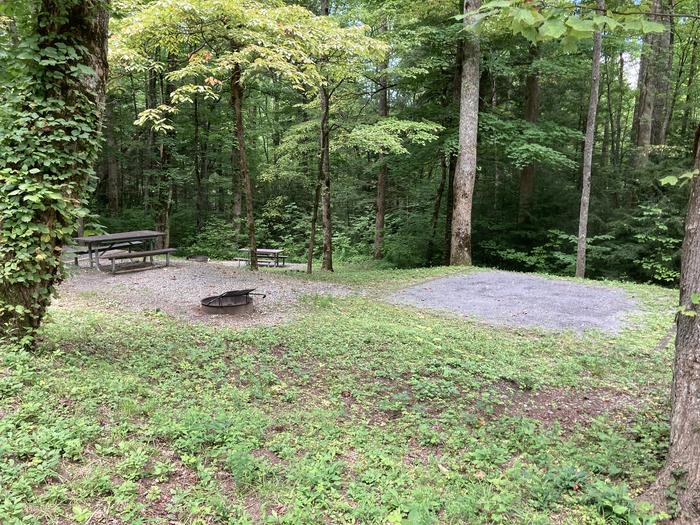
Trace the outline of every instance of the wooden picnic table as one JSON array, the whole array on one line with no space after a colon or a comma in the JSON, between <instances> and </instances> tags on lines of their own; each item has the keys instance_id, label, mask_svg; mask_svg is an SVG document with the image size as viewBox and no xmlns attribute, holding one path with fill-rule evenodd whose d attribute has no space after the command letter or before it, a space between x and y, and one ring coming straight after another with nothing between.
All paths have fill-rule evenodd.
<instances>
[{"instance_id":1,"label":"wooden picnic table","mask_svg":"<svg viewBox=\"0 0 700 525\"><path fill-rule=\"evenodd\" d=\"M280 266L280 259L281 261L281 266L285 266L286 255L283 255L284 249L258 248L256 250L256 255L258 259L262 259L269 260L276 267ZM250 264L250 252L251 252L250 248L241 248L239 251L248 253L248 261Z\"/></svg>"},{"instance_id":2,"label":"wooden picnic table","mask_svg":"<svg viewBox=\"0 0 700 525\"><path fill-rule=\"evenodd\" d=\"M76 243L86 246L88 250L90 264L90 268L94 267L95 262L99 265L99 253L118 247L124 246L125 243L141 243L148 244L150 249L154 249L156 239L164 237L165 233L151 230L140 230L138 231L131 231L109 234L80 237L74 239ZM93 252L96 258L93 261Z\"/></svg>"}]
</instances>

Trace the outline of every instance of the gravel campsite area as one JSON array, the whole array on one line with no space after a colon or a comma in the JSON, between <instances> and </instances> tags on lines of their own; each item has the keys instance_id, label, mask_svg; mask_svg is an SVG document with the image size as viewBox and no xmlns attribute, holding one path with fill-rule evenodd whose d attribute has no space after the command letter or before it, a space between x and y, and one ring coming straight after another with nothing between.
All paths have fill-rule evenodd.
<instances>
[{"instance_id":1,"label":"gravel campsite area","mask_svg":"<svg viewBox=\"0 0 700 525\"><path fill-rule=\"evenodd\" d=\"M124 273L114 275L93 269L71 269L71 275L59 286L59 296L54 305L60 308L77 299L83 302L93 301L97 308L104 309L105 305L139 312L159 310L171 316L188 321L219 325L238 326L266 325L277 324L293 317L300 309L300 298L305 295L325 295L342 296L351 293L350 288L328 283L304 280L287 275L287 270L281 270L253 272L225 262L212 262L204 263L181 260L175 260L170 266L144 271ZM231 290L251 288L267 297L254 297L254 312L234 315L211 315L203 312L199 305L201 299Z\"/></svg>"},{"instance_id":2,"label":"gravel campsite area","mask_svg":"<svg viewBox=\"0 0 700 525\"><path fill-rule=\"evenodd\" d=\"M596 329L610 333L616 333L622 328L625 315L636 310L636 303L623 289L592 285L528 274L500 271L486 271L437 279L408 288L393 295L389 300L394 303L409 304L417 307L443 310L494 324L562 330L571 329L577 331Z\"/></svg>"}]
</instances>

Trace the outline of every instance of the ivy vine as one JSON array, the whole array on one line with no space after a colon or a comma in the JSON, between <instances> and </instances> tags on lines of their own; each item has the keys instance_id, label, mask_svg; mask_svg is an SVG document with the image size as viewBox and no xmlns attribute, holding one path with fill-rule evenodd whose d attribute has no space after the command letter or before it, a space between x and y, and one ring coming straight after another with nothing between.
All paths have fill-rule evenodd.
<instances>
[{"instance_id":1,"label":"ivy vine","mask_svg":"<svg viewBox=\"0 0 700 525\"><path fill-rule=\"evenodd\" d=\"M89 52L84 43L85 24L77 23L75 17L85 13L87 3L76 0L44 0L37 8L37 13L24 27L15 22L16 4L11 3L2 8L8 16L0 33L0 192L0 343L31 347L36 332L58 284L64 275L61 259L61 251L74 234L80 217L87 215L86 201L95 184L94 167L100 146L100 117L99 98L90 77L96 75L90 67ZM93 16L99 6L91 1L88 15Z\"/></svg>"}]
</instances>

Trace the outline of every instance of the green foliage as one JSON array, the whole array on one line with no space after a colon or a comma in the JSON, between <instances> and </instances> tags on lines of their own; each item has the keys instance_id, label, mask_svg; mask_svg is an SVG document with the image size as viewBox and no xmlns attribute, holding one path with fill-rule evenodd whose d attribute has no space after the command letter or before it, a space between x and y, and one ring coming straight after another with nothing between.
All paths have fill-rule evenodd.
<instances>
[{"instance_id":1,"label":"green foliage","mask_svg":"<svg viewBox=\"0 0 700 525\"><path fill-rule=\"evenodd\" d=\"M573 275L576 263L575 247L577 242L576 236L567 234L560 230L548 230L545 241L528 250L521 250L510 247L505 242L492 239L486 240L480 244L486 256L507 268L524 268L537 272L568 275ZM610 236L596 236L587 238L588 245L587 250L588 265L593 272L598 264L609 264L609 258L610 248L600 244L604 241L610 240Z\"/></svg>"},{"instance_id":2,"label":"green foliage","mask_svg":"<svg viewBox=\"0 0 700 525\"><path fill-rule=\"evenodd\" d=\"M654 513L651 505L647 503L637 503L628 493L627 487L623 485L617 486L611 486L599 481L594 483L588 488L586 496L588 502L596 507L607 523L637 525L651 525L662 522L668 515Z\"/></svg>"},{"instance_id":3,"label":"green foliage","mask_svg":"<svg viewBox=\"0 0 700 525\"><path fill-rule=\"evenodd\" d=\"M544 6L521 0L491 0L482 5L477 15L472 18L471 28L475 28L488 21L485 30L493 30L491 26L508 28L513 34L521 35L532 43L559 40L566 51L575 50L578 40L590 38L594 32L622 30L637 33L659 33L665 30L663 24L653 21L635 9L616 11L608 10L604 13L597 11L596 6L583 6L576 9L571 4L564 2Z\"/></svg>"},{"instance_id":4,"label":"green foliage","mask_svg":"<svg viewBox=\"0 0 700 525\"><path fill-rule=\"evenodd\" d=\"M241 255L238 249L241 241L239 232L235 226L229 222L219 218L212 218L207 221L203 227L189 243L186 242L186 247L184 250L187 255L205 255L215 259L233 259Z\"/></svg>"},{"instance_id":5,"label":"green foliage","mask_svg":"<svg viewBox=\"0 0 700 525\"><path fill-rule=\"evenodd\" d=\"M634 237L643 248L634 262L639 265L643 275L651 282L655 282L663 284L672 284L677 282L679 278L679 255L682 239L673 233L672 226L674 221L678 229L677 221L669 211L655 206L641 205L639 215L633 218L632 228L635 232Z\"/></svg>"},{"instance_id":6,"label":"green foliage","mask_svg":"<svg viewBox=\"0 0 700 525\"><path fill-rule=\"evenodd\" d=\"M11 341L29 344L63 272L60 257L62 247L69 243L79 219L87 215L86 205L88 196L94 184L94 168L100 144L100 116L92 86L95 73L90 68L80 24L65 26L67 16L92 18L101 4L95 3L83 8L81 2L67 0L62 2L43 4L55 12L38 11L32 22L18 28L21 33L12 36L0 35L0 89L0 269L0 343ZM9 14L15 6L11 2Z\"/></svg>"},{"instance_id":7,"label":"green foliage","mask_svg":"<svg viewBox=\"0 0 700 525\"><path fill-rule=\"evenodd\" d=\"M423 145L437 139L436 133L444 129L439 124L428 122L401 121L394 118L387 118L370 125L359 125L352 129L348 136L343 142L344 146L358 148L363 151L378 154L404 154L409 153L402 143L406 142Z\"/></svg>"}]
</instances>

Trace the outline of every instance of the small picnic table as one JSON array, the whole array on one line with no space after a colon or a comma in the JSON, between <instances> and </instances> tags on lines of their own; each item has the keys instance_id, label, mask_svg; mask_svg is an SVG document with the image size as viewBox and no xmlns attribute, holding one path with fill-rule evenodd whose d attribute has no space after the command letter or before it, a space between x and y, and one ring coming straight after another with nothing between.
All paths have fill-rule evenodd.
<instances>
[{"instance_id":1,"label":"small picnic table","mask_svg":"<svg viewBox=\"0 0 700 525\"><path fill-rule=\"evenodd\" d=\"M285 266L286 255L283 255L284 249L256 248L256 254L257 258L269 261L275 267L280 266L280 260L281 262L281 266ZM251 252L250 248L241 248L239 251L248 253L247 261L250 265L250 258Z\"/></svg>"},{"instance_id":2,"label":"small picnic table","mask_svg":"<svg viewBox=\"0 0 700 525\"><path fill-rule=\"evenodd\" d=\"M151 230L141 230L137 231L131 231L109 234L80 237L74 239L76 243L86 246L88 250L90 265L92 269L96 261L99 267L99 253L107 251L116 247L124 246L125 243L148 243L151 250L154 248L156 239L164 237L165 233ZM93 261L93 252L96 258Z\"/></svg>"}]
</instances>

